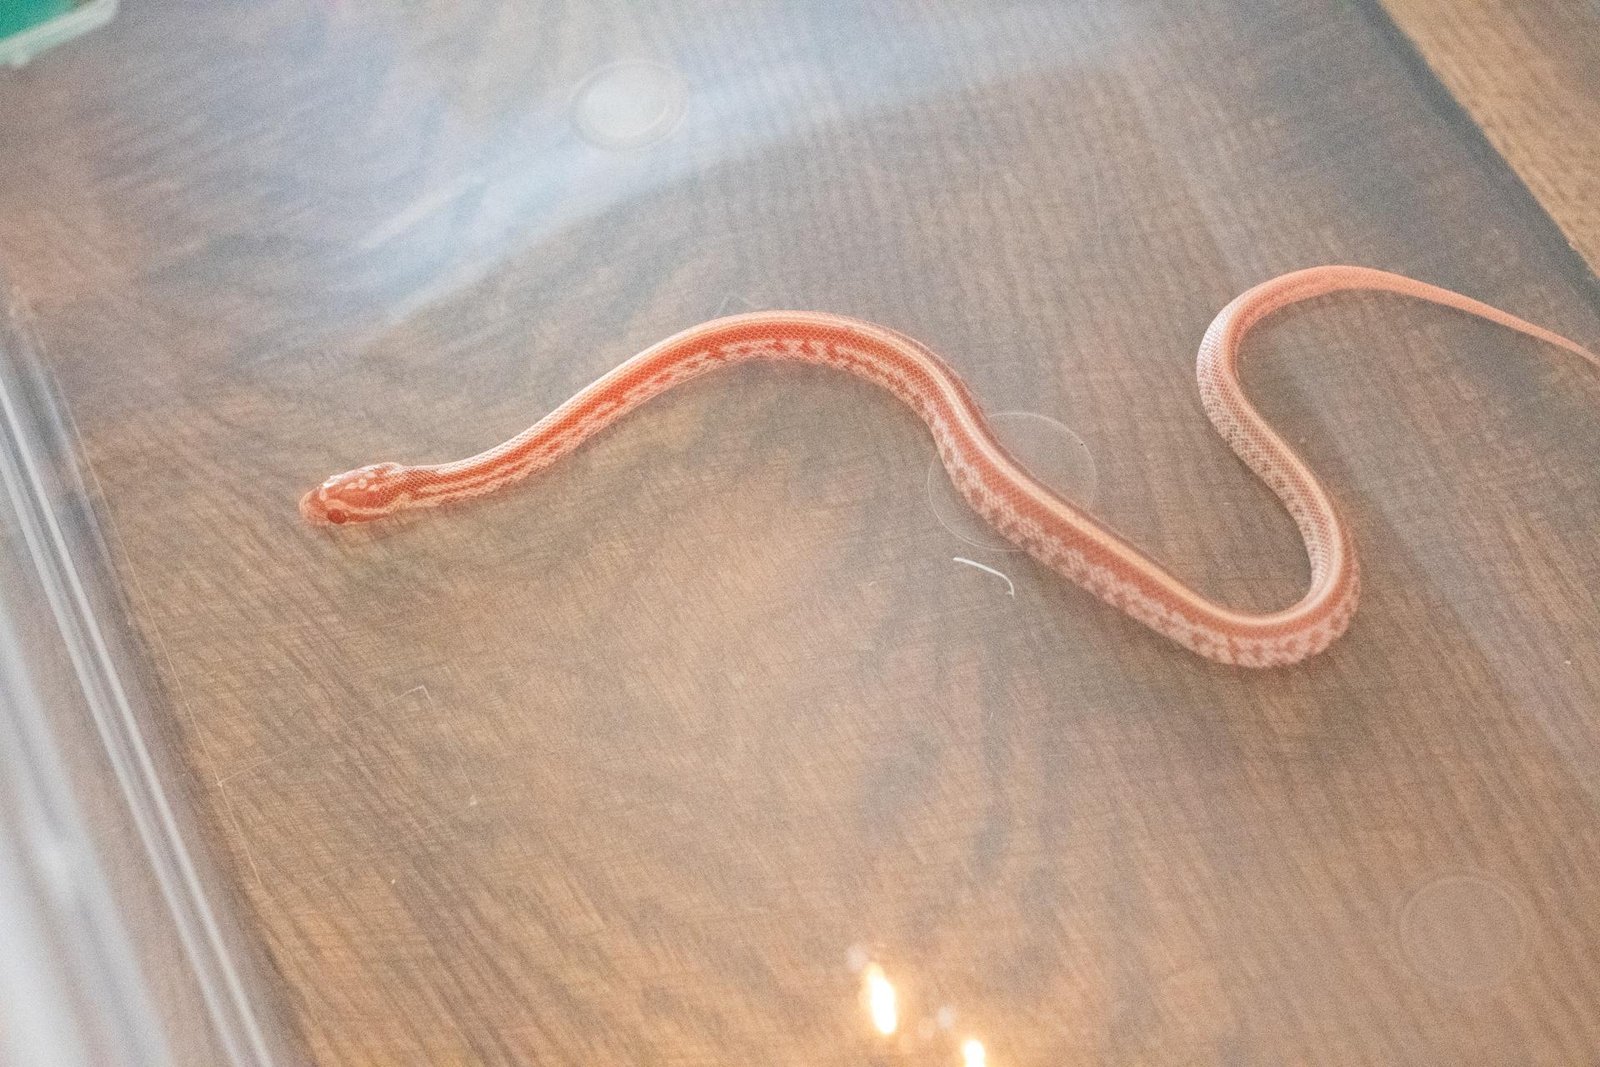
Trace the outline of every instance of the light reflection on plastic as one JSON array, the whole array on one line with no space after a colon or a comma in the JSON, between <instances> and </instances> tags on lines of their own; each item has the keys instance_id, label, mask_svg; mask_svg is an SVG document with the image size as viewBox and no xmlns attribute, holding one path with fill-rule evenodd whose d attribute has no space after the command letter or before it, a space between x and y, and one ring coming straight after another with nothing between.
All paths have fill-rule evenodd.
<instances>
[{"instance_id":1,"label":"light reflection on plastic","mask_svg":"<svg viewBox=\"0 0 1600 1067\"><path fill-rule=\"evenodd\" d=\"M871 964L864 971L864 992L867 1008L873 1025L880 1034L887 1036L894 1034L898 1027L897 993L879 965Z\"/></svg>"},{"instance_id":2,"label":"light reflection on plastic","mask_svg":"<svg viewBox=\"0 0 1600 1067\"><path fill-rule=\"evenodd\" d=\"M975 1038L969 1038L962 1044L961 1049L963 1060L963 1067L986 1067L987 1060L985 1047L981 1041Z\"/></svg>"}]
</instances>

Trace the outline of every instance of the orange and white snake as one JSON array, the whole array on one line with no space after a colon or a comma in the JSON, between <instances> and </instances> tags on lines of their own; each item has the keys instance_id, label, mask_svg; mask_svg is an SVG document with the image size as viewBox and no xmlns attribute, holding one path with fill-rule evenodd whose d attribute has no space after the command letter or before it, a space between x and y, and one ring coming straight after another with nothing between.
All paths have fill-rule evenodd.
<instances>
[{"instance_id":1,"label":"orange and white snake","mask_svg":"<svg viewBox=\"0 0 1600 1067\"><path fill-rule=\"evenodd\" d=\"M822 312L767 311L720 318L676 334L622 363L519 435L491 449L459 462L421 466L380 463L334 476L302 498L300 511L311 523L354 523L489 494L554 464L618 419L664 391L719 367L755 360L800 361L839 368L882 386L914 410L930 430L942 461L959 492L997 531L1048 567L1173 641L1221 663L1252 667L1290 665L1322 651L1344 632L1358 604L1358 566L1350 533L1324 486L1247 399L1237 374L1241 339L1261 319L1287 305L1342 290L1377 290L1406 295L1470 313L1567 350L1600 367L1600 357L1566 338L1458 293L1384 271L1350 266L1320 266L1287 274L1257 285L1228 304L1212 322L1199 348L1197 374L1204 409L1217 430L1249 468L1275 492L1297 524L1310 562L1310 587L1298 604L1262 615L1232 610L1199 594L1101 522L1039 482L998 443L970 390L950 367L920 343L885 327Z\"/></svg>"}]
</instances>

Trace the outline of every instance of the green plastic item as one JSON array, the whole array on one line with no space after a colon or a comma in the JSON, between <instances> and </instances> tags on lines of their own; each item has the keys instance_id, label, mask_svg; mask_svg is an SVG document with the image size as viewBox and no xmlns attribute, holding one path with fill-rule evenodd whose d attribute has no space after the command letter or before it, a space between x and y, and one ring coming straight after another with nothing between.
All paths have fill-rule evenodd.
<instances>
[{"instance_id":1,"label":"green plastic item","mask_svg":"<svg viewBox=\"0 0 1600 1067\"><path fill-rule=\"evenodd\" d=\"M47 21L70 10L69 0L0 0L0 37L6 37L33 26Z\"/></svg>"},{"instance_id":2,"label":"green plastic item","mask_svg":"<svg viewBox=\"0 0 1600 1067\"><path fill-rule=\"evenodd\" d=\"M0 0L0 62L18 68L41 52L107 22L115 12L118 0Z\"/></svg>"}]
</instances>

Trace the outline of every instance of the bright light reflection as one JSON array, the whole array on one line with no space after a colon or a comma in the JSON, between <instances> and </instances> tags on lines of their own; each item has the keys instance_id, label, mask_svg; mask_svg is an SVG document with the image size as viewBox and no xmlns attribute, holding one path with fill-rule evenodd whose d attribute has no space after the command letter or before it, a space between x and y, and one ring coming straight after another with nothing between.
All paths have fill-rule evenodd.
<instances>
[{"instance_id":1,"label":"bright light reflection","mask_svg":"<svg viewBox=\"0 0 1600 1067\"><path fill-rule=\"evenodd\" d=\"M986 1067L986 1049L982 1042L975 1038L969 1038L962 1044L961 1049L964 1067Z\"/></svg>"},{"instance_id":2,"label":"bright light reflection","mask_svg":"<svg viewBox=\"0 0 1600 1067\"><path fill-rule=\"evenodd\" d=\"M891 1035L898 1029L898 1015L896 991L878 964L871 964L864 971L864 989L868 1010L873 1024L880 1034Z\"/></svg>"}]
</instances>

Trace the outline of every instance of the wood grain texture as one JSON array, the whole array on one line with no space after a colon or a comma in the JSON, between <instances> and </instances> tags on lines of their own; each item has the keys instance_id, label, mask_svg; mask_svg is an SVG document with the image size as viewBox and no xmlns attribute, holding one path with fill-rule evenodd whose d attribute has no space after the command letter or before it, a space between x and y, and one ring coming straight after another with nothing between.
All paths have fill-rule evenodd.
<instances>
[{"instance_id":1,"label":"wood grain texture","mask_svg":"<svg viewBox=\"0 0 1600 1067\"><path fill-rule=\"evenodd\" d=\"M1457 288L1582 340L1600 337L1594 290L1534 209L1433 104L1387 33L1340 2L1071 4L413 4L395 13L283 0L242 7L153 1L0 86L0 245L77 419L130 600L208 824L272 959L306 1055L319 1064L955 1064L957 1039L980 1036L993 1064L1572 1063L1600 1047L1600 924L1589 875L1600 863L1599 383L1568 359L1485 324L1387 298L1333 299L1286 314L1253 343L1248 384L1343 499L1364 554L1365 603L1349 636L1306 667L1257 675L1202 662L1012 555L960 542L928 507L929 444L914 418L867 386L818 370L745 368L687 386L524 489L467 509L330 535L297 522L297 493L353 462L453 458L500 439L640 347L719 312L770 305L834 310L901 328L946 355L993 409L1041 412L1079 434L1097 466L1092 507L1212 595L1257 608L1290 601L1306 569L1290 522L1209 430L1192 383L1193 348L1217 308L1254 281L1316 262L1368 263ZM573 94L595 70L630 59L665 64L684 79L687 113L666 139L624 151L583 139ZM852 947L877 957L903 992L902 1034L875 1038L857 1003Z\"/></svg>"},{"instance_id":2,"label":"wood grain texture","mask_svg":"<svg viewBox=\"0 0 1600 1067\"><path fill-rule=\"evenodd\" d=\"M1383 7L1451 93L1543 206L1592 269L1600 269L1600 5L1587 0L1384 0Z\"/></svg>"}]
</instances>

